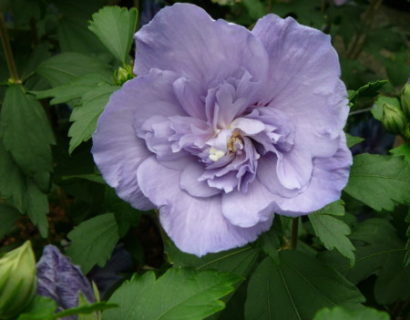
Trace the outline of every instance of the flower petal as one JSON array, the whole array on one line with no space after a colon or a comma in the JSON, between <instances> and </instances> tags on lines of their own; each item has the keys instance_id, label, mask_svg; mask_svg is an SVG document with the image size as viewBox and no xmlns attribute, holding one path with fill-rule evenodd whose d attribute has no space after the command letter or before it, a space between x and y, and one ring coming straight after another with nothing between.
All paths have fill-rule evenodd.
<instances>
[{"instance_id":1,"label":"flower petal","mask_svg":"<svg viewBox=\"0 0 410 320\"><path fill-rule=\"evenodd\" d=\"M340 140L339 148L335 155L329 158L316 158L313 163L314 167L311 180L306 190L293 198L287 199L283 198L277 201L279 207L276 213L293 216L297 216L310 213L320 209L326 205L340 198L342 190L347 183L349 175L349 170L352 163L352 156L350 150L347 148L344 135Z\"/></svg>"},{"instance_id":2,"label":"flower petal","mask_svg":"<svg viewBox=\"0 0 410 320\"><path fill-rule=\"evenodd\" d=\"M154 203L160 207L160 218L162 225L167 233L175 243L180 250L200 256L204 255L211 252L216 252L233 248L238 247L255 240L259 234L269 229L272 222L272 218L258 224L250 228L243 228L237 227L229 223L222 215L221 202L221 198L217 196L202 199L190 196L189 194L175 187L179 182L180 176L180 172L163 167L152 157L143 162L139 168L137 174L139 183L145 195Z\"/></svg>"},{"instance_id":3,"label":"flower petal","mask_svg":"<svg viewBox=\"0 0 410 320\"><path fill-rule=\"evenodd\" d=\"M148 25L141 28L136 34L136 45L135 74L147 73L152 67L164 70L171 70L197 81L201 86L203 94L222 80L234 75L240 66L246 70L256 79L263 80L267 73L267 53L260 41L249 32L246 28L220 20L215 21L200 7L190 4L177 3L161 10Z\"/></svg>"},{"instance_id":4,"label":"flower petal","mask_svg":"<svg viewBox=\"0 0 410 320\"><path fill-rule=\"evenodd\" d=\"M192 196L197 197L208 197L213 196L222 192L219 189L210 187L205 181L199 181L199 177L203 174L204 169L197 163L193 162L186 167L182 172L180 178L180 187Z\"/></svg>"},{"instance_id":5,"label":"flower petal","mask_svg":"<svg viewBox=\"0 0 410 320\"><path fill-rule=\"evenodd\" d=\"M294 19L290 18L283 19L271 14L260 19L252 31L264 44L270 58L270 73L271 77L269 84L270 106L283 111L291 118L296 130L296 139L307 141L311 147L318 151L326 149L314 146L317 137L327 136L331 139L337 138L344 127L348 113L346 88L340 80L340 66L337 54L331 43L329 36L318 30L298 24Z\"/></svg>"},{"instance_id":6,"label":"flower petal","mask_svg":"<svg viewBox=\"0 0 410 320\"><path fill-rule=\"evenodd\" d=\"M256 180L249 184L248 189L246 193L237 191L222 195L222 207L223 215L233 224L240 227L246 228L254 226L262 222L268 221L272 219L275 206L274 198L273 194L268 191L258 180Z\"/></svg>"}]
</instances>

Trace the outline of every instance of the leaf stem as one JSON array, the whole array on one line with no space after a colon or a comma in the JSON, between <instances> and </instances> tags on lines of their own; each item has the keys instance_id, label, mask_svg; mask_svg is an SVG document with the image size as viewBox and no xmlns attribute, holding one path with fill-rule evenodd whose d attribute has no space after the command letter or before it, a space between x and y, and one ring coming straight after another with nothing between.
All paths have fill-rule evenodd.
<instances>
[{"instance_id":1,"label":"leaf stem","mask_svg":"<svg viewBox=\"0 0 410 320\"><path fill-rule=\"evenodd\" d=\"M5 57L8 67L12 83L20 83L22 82L19 77L14 59L12 51L8 34L6 26L3 18L3 14L4 13L0 12L0 36L4 52Z\"/></svg>"},{"instance_id":2,"label":"leaf stem","mask_svg":"<svg viewBox=\"0 0 410 320\"><path fill-rule=\"evenodd\" d=\"M299 217L294 217L292 221L292 226L291 245L291 249L296 249L297 245L298 237L299 221Z\"/></svg>"}]
</instances>

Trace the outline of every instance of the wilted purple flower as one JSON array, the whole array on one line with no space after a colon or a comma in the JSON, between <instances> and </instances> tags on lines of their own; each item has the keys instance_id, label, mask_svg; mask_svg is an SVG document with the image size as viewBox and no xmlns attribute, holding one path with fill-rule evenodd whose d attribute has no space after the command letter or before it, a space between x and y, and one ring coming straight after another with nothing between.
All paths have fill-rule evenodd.
<instances>
[{"instance_id":1,"label":"wilted purple flower","mask_svg":"<svg viewBox=\"0 0 410 320\"><path fill-rule=\"evenodd\" d=\"M55 300L60 310L72 308L78 306L78 298L81 291L89 302L94 302L94 296L93 291L89 282L83 274L78 266L72 264L66 256L62 255L58 248L52 245L46 245L43 251L43 254L37 265L37 277L38 281L37 292L38 294ZM67 317L63 319L74 319L77 317Z\"/></svg>"},{"instance_id":2,"label":"wilted purple flower","mask_svg":"<svg viewBox=\"0 0 410 320\"><path fill-rule=\"evenodd\" d=\"M346 145L343 130L348 111L345 86L339 78L340 70L337 53L331 45L329 36L319 31L299 24L291 18L282 19L274 15L268 15L259 20L252 31L238 25L221 20L213 21L206 12L196 6L188 4L176 4L160 11L153 20L136 34L137 51L134 70L138 77L128 82L112 96L98 123L98 127L93 137L93 153L95 161L107 182L116 189L119 196L140 210L159 207L162 226L181 250L199 255L240 246L256 239L259 234L269 229L273 218L273 212L291 216L304 215L340 198L341 189L346 185L352 156Z\"/></svg>"}]
</instances>

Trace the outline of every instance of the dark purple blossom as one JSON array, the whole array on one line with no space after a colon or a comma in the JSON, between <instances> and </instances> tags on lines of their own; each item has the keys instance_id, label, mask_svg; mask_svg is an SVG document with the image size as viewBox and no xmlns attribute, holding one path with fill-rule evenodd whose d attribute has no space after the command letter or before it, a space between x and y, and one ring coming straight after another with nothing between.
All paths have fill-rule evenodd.
<instances>
[{"instance_id":1,"label":"dark purple blossom","mask_svg":"<svg viewBox=\"0 0 410 320\"><path fill-rule=\"evenodd\" d=\"M66 256L62 255L58 248L52 245L48 245L43 249L43 254L37 265L37 277L38 281L37 292L38 294L52 299L57 302L60 310L78 307L78 298L81 291L89 302L94 302L94 295L90 283L82 273L79 267L72 264ZM65 319L74 319L77 317L67 317Z\"/></svg>"},{"instance_id":2,"label":"dark purple blossom","mask_svg":"<svg viewBox=\"0 0 410 320\"><path fill-rule=\"evenodd\" d=\"M221 20L214 20L199 7L188 4L176 4L162 10L136 34L135 79L128 81L120 90L113 94L100 119L93 140L93 156L106 181L115 188L119 196L137 208L146 210L159 207L162 226L181 250L198 255L229 249L255 240L259 234L270 228L274 213L292 216L308 214L339 198L347 181L352 158L346 144L343 129L348 113L346 87L340 79L340 68L337 54L331 44L329 36L315 29L301 25L291 18L282 19L272 14L261 18L252 30Z\"/></svg>"}]
</instances>

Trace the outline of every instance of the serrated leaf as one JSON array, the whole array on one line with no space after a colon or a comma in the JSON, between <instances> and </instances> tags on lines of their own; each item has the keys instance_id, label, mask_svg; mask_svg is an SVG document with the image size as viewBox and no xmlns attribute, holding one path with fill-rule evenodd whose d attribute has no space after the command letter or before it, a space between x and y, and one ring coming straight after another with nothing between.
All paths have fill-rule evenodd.
<instances>
[{"instance_id":1,"label":"serrated leaf","mask_svg":"<svg viewBox=\"0 0 410 320\"><path fill-rule=\"evenodd\" d=\"M356 136L353 136L349 134L346 134L346 138L348 147L350 148L360 143L365 140L364 138Z\"/></svg>"},{"instance_id":2,"label":"serrated leaf","mask_svg":"<svg viewBox=\"0 0 410 320\"><path fill-rule=\"evenodd\" d=\"M341 201L337 201L314 213L308 216L316 235L323 243L328 250L336 249L344 256L350 260L351 265L353 265L355 260L354 252L355 248L347 236L351 233L350 227L346 223L335 216L344 216L344 207Z\"/></svg>"},{"instance_id":3,"label":"serrated leaf","mask_svg":"<svg viewBox=\"0 0 410 320\"><path fill-rule=\"evenodd\" d=\"M71 154L77 146L78 147L81 143L90 139L94 131L95 131L98 118L104 109L108 101L110 96L119 87L107 85L102 85L86 93L82 97L82 104L74 109L69 120L73 122L68 134L71 138L70 142L69 151Z\"/></svg>"},{"instance_id":4,"label":"serrated leaf","mask_svg":"<svg viewBox=\"0 0 410 320\"><path fill-rule=\"evenodd\" d=\"M192 270L171 268L157 280L154 273L150 271L139 277L136 277L126 282L114 292L109 301L115 303L119 304L120 308L116 310L104 312L103 317L112 320L137 320L141 319L150 320L164 320L168 319L189 320L201 320L223 309L225 304L219 299L229 294L234 290L234 286L241 278L228 273L222 273L214 271L204 271L200 272Z\"/></svg>"},{"instance_id":5,"label":"serrated leaf","mask_svg":"<svg viewBox=\"0 0 410 320\"><path fill-rule=\"evenodd\" d=\"M345 190L349 195L364 203L377 211L384 210L392 211L396 203L406 204L410 204L410 163L399 157L386 156L366 154L362 154L354 157L354 162L351 169L349 182Z\"/></svg>"},{"instance_id":6,"label":"serrated leaf","mask_svg":"<svg viewBox=\"0 0 410 320\"><path fill-rule=\"evenodd\" d=\"M358 105L359 99L367 99L365 100L374 99L379 93L379 91L389 82L386 80L380 80L376 81L370 82L351 93L349 97L350 101L353 105L352 109L356 109L357 103Z\"/></svg>"},{"instance_id":7,"label":"serrated leaf","mask_svg":"<svg viewBox=\"0 0 410 320\"><path fill-rule=\"evenodd\" d=\"M0 141L0 196L5 199L15 206L20 212L28 214L33 223L37 225L42 236L46 238L48 231L48 222L46 217L48 212L48 206L47 195L43 193L31 179L23 174L9 153L4 147Z\"/></svg>"},{"instance_id":8,"label":"serrated leaf","mask_svg":"<svg viewBox=\"0 0 410 320\"><path fill-rule=\"evenodd\" d=\"M70 53L62 53L52 57L41 63L37 68L37 73L46 79L52 87L63 85L72 81L76 78L83 75L91 73L105 73L109 72L107 66L94 57L72 52Z\"/></svg>"},{"instance_id":9,"label":"serrated leaf","mask_svg":"<svg viewBox=\"0 0 410 320\"><path fill-rule=\"evenodd\" d=\"M391 255L400 254L400 251L403 251L401 241L397 238L396 231L392 225L387 220L379 218L371 218L357 225L356 229L352 233L350 237L352 241L356 244L356 265L348 271L348 278L355 283L363 280L379 271L387 260L391 259Z\"/></svg>"},{"instance_id":10,"label":"serrated leaf","mask_svg":"<svg viewBox=\"0 0 410 320\"><path fill-rule=\"evenodd\" d=\"M73 263L80 265L84 274L88 273L94 265L104 266L119 239L117 223L113 214L111 213L100 215L85 221L76 227L68 234L68 238L72 241L66 253L72 258Z\"/></svg>"},{"instance_id":11,"label":"serrated leaf","mask_svg":"<svg viewBox=\"0 0 410 320\"><path fill-rule=\"evenodd\" d=\"M23 87L19 85L12 85L6 91L5 97L0 116L0 133L5 147L11 154L13 158L18 165L26 174L35 179L41 188L47 189L48 185L48 178L49 173L52 169L52 163L51 144L55 143L53 134L46 115L42 107L34 97L26 93Z\"/></svg>"},{"instance_id":12,"label":"serrated leaf","mask_svg":"<svg viewBox=\"0 0 410 320\"><path fill-rule=\"evenodd\" d=\"M350 310L345 308L339 307L335 307L331 309L326 308L319 311L315 316L313 320L390 320L389 314L378 310L367 307L359 308L360 309Z\"/></svg>"},{"instance_id":13,"label":"serrated leaf","mask_svg":"<svg viewBox=\"0 0 410 320\"><path fill-rule=\"evenodd\" d=\"M52 97L49 104L53 105L63 103L67 103L75 99L81 98L85 94L89 91L95 88L98 84L105 83L109 83L112 77L108 77L106 73L91 73L79 77L70 82L60 86L55 87L51 89L41 91L37 91L33 92L39 100L40 99Z\"/></svg>"},{"instance_id":14,"label":"serrated leaf","mask_svg":"<svg viewBox=\"0 0 410 320\"><path fill-rule=\"evenodd\" d=\"M323 307L332 307L337 305L352 306L361 303L364 299L359 290L339 274L323 264L314 257L292 250L286 250L279 253L279 258L277 262L270 257L265 258L259 265L252 275L249 282L247 298L245 306L245 319L250 320L278 319L297 320L312 319L315 313Z\"/></svg>"},{"instance_id":15,"label":"serrated leaf","mask_svg":"<svg viewBox=\"0 0 410 320\"><path fill-rule=\"evenodd\" d=\"M124 64L127 62L127 58L133 42L133 37L136 27L138 14L136 8L127 9L116 6L109 6L101 9L92 16L92 21L90 22L89 29L94 32L104 45L120 62Z\"/></svg>"},{"instance_id":16,"label":"serrated leaf","mask_svg":"<svg viewBox=\"0 0 410 320\"><path fill-rule=\"evenodd\" d=\"M16 230L16 224L17 220L21 217L21 215L18 210L8 205L1 203L0 204L0 240L2 240L4 236Z\"/></svg>"},{"instance_id":17,"label":"serrated leaf","mask_svg":"<svg viewBox=\"0 0 410 320\"><path fill-rule=\"evenodd\" d=\"M168 239L165 239L165 251L170 262L172 263L174 267L192 267L198 270L209 270L211 269L223 272L230 272L242 276L246 276L250 271L260 254L260 250L249 246L225 251L218 253L207 254L206 256L200 258L193 255L182 252Z\"/></svg>"},{"instance_id":18,"label":"serrated leaf","mask_svg":"<svg viewBox=\"0 0 410 320\"><path fill-rule=\"evenodd\" d=\"M401 156L406 160L409 162L410 162L410 143L403 143L403 144L395 148L390 150L390 153L394 155L395 156Z\"/></svg>"}]
</instances>

